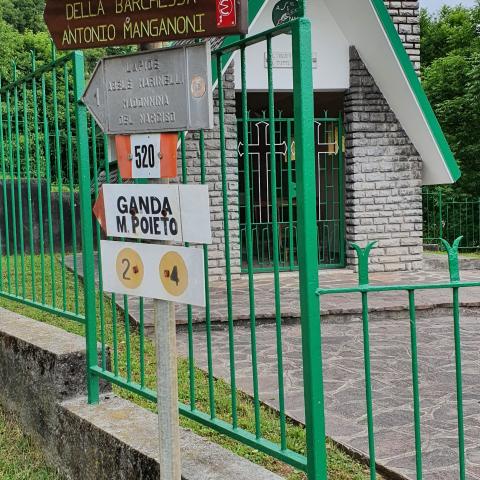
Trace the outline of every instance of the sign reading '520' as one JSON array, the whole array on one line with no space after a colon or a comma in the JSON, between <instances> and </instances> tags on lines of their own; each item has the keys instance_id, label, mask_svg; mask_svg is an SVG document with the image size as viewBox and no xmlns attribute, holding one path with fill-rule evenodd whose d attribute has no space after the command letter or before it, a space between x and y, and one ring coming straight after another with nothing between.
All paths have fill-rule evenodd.
<instances>
[{"instance_id":1,"label":"sign reading '520'","mask_svg":"<svg viewBox=\"0 0 480 480\"><path fill-rule=\"evenodd\" d=\"M248 33L248 0L82 0L78 1L68 0L46 0L45 20L57 48L63 50L90 48L164 41L200 37L219 36L238 33Z\"/></svg>"}]
</instances>

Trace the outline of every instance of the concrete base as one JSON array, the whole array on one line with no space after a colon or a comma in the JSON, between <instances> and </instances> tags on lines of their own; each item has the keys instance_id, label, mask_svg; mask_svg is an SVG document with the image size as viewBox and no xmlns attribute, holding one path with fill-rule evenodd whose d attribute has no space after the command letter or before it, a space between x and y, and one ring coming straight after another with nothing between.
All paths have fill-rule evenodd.
<instances>
[{"instance_id":1,"label":"concrete base","mask_svg":"<svg viewBox=\"0 0 480 480\"><path fill-rule=\"evenodd\" d=\"M62 442L65 446L62 458L73 478L92 479L114 478L118 480L147 479L159 479L158 458L158 431L156 415L127 401L112 395L102 397L100 405L90 406L81 398L64 402L59 408ZM202 438L188 430L181 429L182 480L224 480L228 479L243 480L270 480L281 479L277 475L257 466L225 449ZM77 448L83 444L84 448Z\"/></svg>"},{"instance_id":2,"label":"concrete base","mask_svg":"<svg viewBox=\"0 0 480 480\"><path fill-rule=\"evenodd\" d=\"M89 406L86 401L86 372L85 339L0 308L0 403L5 409L14 413L19 420L25 432L33 436L42 448L47 459L67 478L78 480L110 480L159 479L157 458L158 436L156 415L129 402L111 395L109 385L102 384L103 399L99 405ZM279 480L278 476L184 429L181 433L183 478L187 480L219 480L234 479Z\"/></svg>"}]
</instances>

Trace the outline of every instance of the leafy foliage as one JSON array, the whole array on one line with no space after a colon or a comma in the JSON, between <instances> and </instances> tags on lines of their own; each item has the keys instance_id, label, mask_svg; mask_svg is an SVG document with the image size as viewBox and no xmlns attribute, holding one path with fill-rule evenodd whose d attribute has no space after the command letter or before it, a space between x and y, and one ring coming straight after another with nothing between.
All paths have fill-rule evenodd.
<instances>
[{"instance_id":1,"label":"leafy foliage","mask_svg":"<svg viewBox=\"0 0 480 480\"><path fill-rule=\"evenodd\" d=\"M455 7L443 7L437 17L430 16L425 10L421 12L422 50L422 74L424 87L462 171L462 177L456 185L450 188L455 194L464 193L478 196L480 192L478 187L480 180L480 34L478 30L480 23L480 1L477 0L477 5L469 9L461 6Z\"/></svg>"},{"instance_id":2,"label":"leafy foliage","mask_svg":"<svg viewBox=\"0 0 480 480\"><path fill-rule=\"evenodd\" d=\"M0 17L7 23L21 33L22 33L28 30L36 33L40 31L45 31L46 29L43 19L43 13L45 5L45 0L2 0L0 6Z\"/></svg>"}]
</instances>

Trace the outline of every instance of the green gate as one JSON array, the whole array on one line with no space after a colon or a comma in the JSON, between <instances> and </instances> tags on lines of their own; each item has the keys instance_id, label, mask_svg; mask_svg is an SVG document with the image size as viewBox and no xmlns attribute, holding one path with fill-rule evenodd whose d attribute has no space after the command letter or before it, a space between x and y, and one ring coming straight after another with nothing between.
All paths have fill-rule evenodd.
<instances>
[{"instance_id":1,"label":"green gate","mask_svg":"<svg viewBox=\"0 0 480 480\"><path fill-rule=\"evenodd\" d=\"M252 231L254 268L255 272L272 271L274 267L273 250L273 229L272 194L270 186L271 175L270 126L269 119L265 116L261 118L248 118L248 155L249 165L246 169L245 142L242 130L242 120L238 119L238 128L240 233L242 269L246 273L248 260L247 243L247 215L251 215L250 223ZM313 127L315 142L316 194L318 243L319 256L318 260L320 268L340 268L345 266L344 178L343 125L343 118L330 118L326 115L322 118L315 118ZM294 119L277 116L274 120L274 126L276 174L276 202L278 225L278 242L280 270L298 270L297 201L297 183ZM249 196L244 190L248 183L250 187ZM246 207L246 198L250 198L249 208ZM248 171L250 179L244 178Z\"/></svg>"},{"instance_id":2,"label":"green gate","mask_svg":"<svg viewBox=\"0 0 480 480\"><path fill-rule=\"evenodd\" d=\"M92 244L90 202L89 159L81 147L88 133L82 124L82 108L77 104L84 87L83 55L77 52L57 59L55 50L52 46L51 62L38 67L33 52L31 58L31 71L19 79L16 66L13 62L11 80L0 87L0 136L1 178L0 192L2 201L0 247L0 296L83 323L86 319L85 306L92 308L93 285L82 286L79 276L81 266L80 251L87 252ZM91 294L84 296L85 287L90 287Z\"/></svg>"},{"instance_id":3,"label":"green gate","mask_svg":"<svg viewBox=\"0 0 480 480\"><path fill-rule=\"evenodd\" d=\"M207 306L205 310L188 307L185 312L188 333L189 353L187 361L188 388L180 390L180 413L187 419L233 439L308 473L310 479L326 478L326 455L318 300L315 295L318 284L318 230L309 226L317 224L318 212L316 166L312 153L314 149L311 29L300 2L300 18L248 39L229 38L211 55L218 87L218 131L181 136L181 182L208 183L208 173L206 143L210 135L218 135L220 161L221 215L222 231L216 237L223 256L225 280L221 282L221 304L226 306L223 318L228 330L230 381L228 385L215 378L215 346L212 341L213 312L218 302L218 285L211 281L209 273L218 256L210 255L214 247L204 246ZM112 182L114 173L108 157L107 138L102 135L80 100L85 88L83 55L77 52L58 58L53 48L49 63L37 66L33 56L30 72L19 78L14 65L12 78L0 88L1 225L0 246L0 296L54 314L56 323L60 317L85 325L89 403L99 403L99 381L103 379L115 385L121 395L135 395L156 405L155 348L148 335L149 300L103 292L99 245L101 234L99 225L92 226L92 203L99 190L98 172L102 172L106 182ZM246 76L246 52L251 45L264 44L267 53L266 72L269 83L270 158L275 158L275 110L272 40L280 34L291 40L293 55L293 83L302 87L294 90L294 118L289 120L290 132L295 131L295 180L296 186L295 241L288 255L298 259L302 324L306 433L288 420L285 409L280 272L283 254L277 195L271 196L271 257L275 301L271 315L274 319L279 411L274 413L263 405L259 395L260 368L256 344L256 293L251 215L246 213L245 237L248 278L248 322L250 326L253 396L248 398L237 390L235 322L241 318L234 278L236 244L233 239L235 215L231 211L231 199L239 193L230 186L226 144L226 104L223 73L232 55L239 53L242 76L242 113L240 125L246 139L249 127ZM194 318L205 320L202 326L207 338L208 369L204 373L196 369ZM270 167L271 192L277 192L277 163L273 161ZM246 211L251 206L248 161L245 170ZM247 159L249 146L247 141L244 147ZM288 234L289 242L294 232L291 228Z\"/></svg>"}]
</instances>

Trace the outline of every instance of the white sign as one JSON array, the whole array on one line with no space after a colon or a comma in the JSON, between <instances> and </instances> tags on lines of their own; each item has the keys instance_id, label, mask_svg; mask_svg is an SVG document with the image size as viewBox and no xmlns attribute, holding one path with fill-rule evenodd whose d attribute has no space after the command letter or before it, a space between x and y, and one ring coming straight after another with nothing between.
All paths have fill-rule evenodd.
<instances>
[{"instance_id":1,"label":"white sign","mask_svg":"<svg viewBox=\"0 0 480 480\"><path fill-rule=\"evenodd\" d=\"M292 52L272 52L272 68L285 69L291 69L293 65L292 60ZM317 54L315 51L312 55L312 69L317 69L318 63L317 58ZM267 52L264 55L264 64L265 68L268 68L268 63Z\"/></svg>"},{"instance_id":2,"label":"white sign","mask_svg":"<svg viewBox=\"0 0 480 480\"><path fill-rule=\"evenodd\" d=\"M204 255L201 249L152 244L144 244L125 242L101 241L101 255L103 282L104 291L114 293L163 300L204 307L205 303L204 264Z\"/></svg>"},{"instance_id":3,"label":"white sign","mask_svg":"<svg viewBox=\"0 0 480 480\"><path fill-rule=\"evenodd\" d=\"M125 184L105 184L103 188L107 236L126 238L143 239L162 241L185 242L208 244L212 243L208 187L204 185L178 185L156 184L143 185Z\"/></svg>"},{"instance_id":4,"label":"white sign","mask_svg":"<svg viewBox=\"0 0 480 480\"><path fill-rule=\"evenodd\" d=\"M161 178L160 161L161 157L160 142L160 134L154 135L132 135L131 138L131 153L130 151L132 162L132 178L136 179Z\"/></svg>"}]
</instances>

